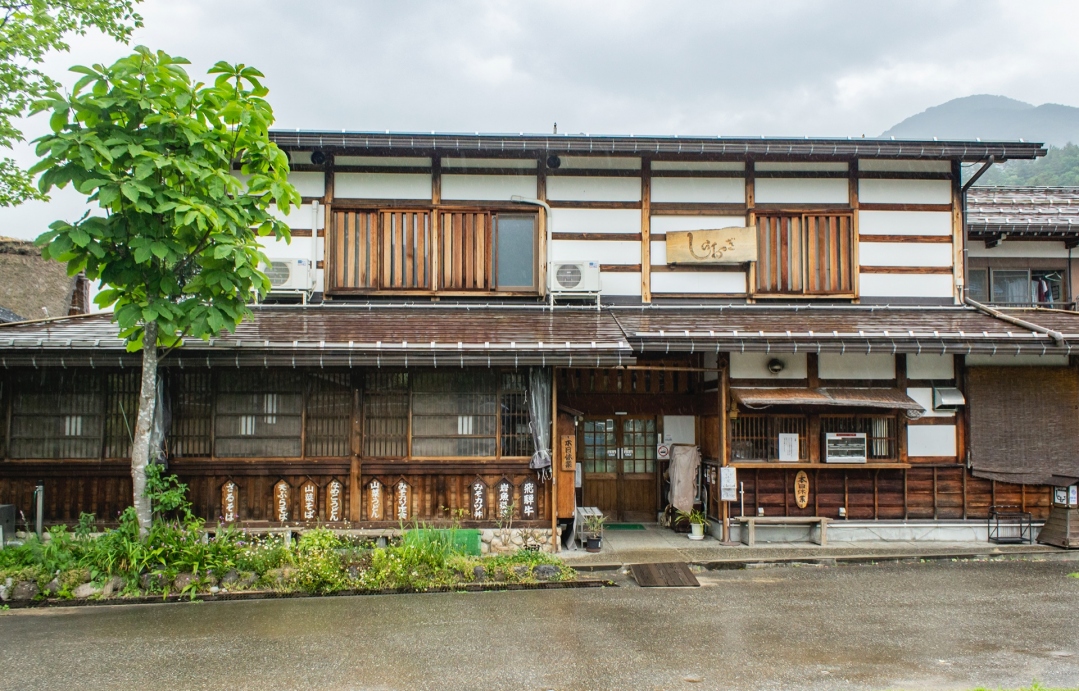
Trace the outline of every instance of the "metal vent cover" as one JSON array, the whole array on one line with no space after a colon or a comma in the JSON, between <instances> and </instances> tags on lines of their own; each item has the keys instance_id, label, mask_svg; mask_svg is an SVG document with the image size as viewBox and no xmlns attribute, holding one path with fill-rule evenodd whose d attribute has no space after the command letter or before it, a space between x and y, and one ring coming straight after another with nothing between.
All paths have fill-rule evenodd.
<instances>
[{"instance_id":1,"label":"metal vent cover","mask_svg":"<svg viewBox=\"0 0 1079 691\"><path fill-rule=\"evenodd\" d=\"M289 262L279 261L271 261L265 272L273 287L279 287L288 283L291 276L291 267Z\"/></svg>"},{"instance_id":2,"label":"metal vent cover","mask_svg":"<svg viewBox=\"0 0 1079 691\"><path fill-rule=\"evenodd\" d=\"M557 269L555 275L556 282L564 289L572 289L578 287L581 283L583 279L583 273L579 264L562 264Z\"/></svg>"}]
</instances>

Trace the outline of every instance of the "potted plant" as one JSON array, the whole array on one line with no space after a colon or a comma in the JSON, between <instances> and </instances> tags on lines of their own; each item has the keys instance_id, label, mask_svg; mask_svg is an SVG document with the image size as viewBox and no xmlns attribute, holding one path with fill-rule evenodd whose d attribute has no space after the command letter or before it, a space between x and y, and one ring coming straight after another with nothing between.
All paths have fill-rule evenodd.
<instances>
[{"instance_id":1,"label":"potted plant","mask_svg":"<svg viewBox=\"0 0 1079 691\"><path fill-rule=\"evenodd\" d=\"M688 538L694 540L704 540L704 529L708 522L706 514L701 510L692 510L688 512L679 511L677 516L679 521L685 521L689 523L690 527L690 532Z\"/></svg>"},{"instance_id":2,"label":"potted plant","mask_svg":"<svg viewBox=\"0 0 1079 691\"><path fill-rule=\"evenodd\" d=\"M585 543L586 551L595 553L600 552L602 545L602 540L603 526L607 517L600 514L588 516L585 521L586 545Z\"/></svg>"}]
</instances>

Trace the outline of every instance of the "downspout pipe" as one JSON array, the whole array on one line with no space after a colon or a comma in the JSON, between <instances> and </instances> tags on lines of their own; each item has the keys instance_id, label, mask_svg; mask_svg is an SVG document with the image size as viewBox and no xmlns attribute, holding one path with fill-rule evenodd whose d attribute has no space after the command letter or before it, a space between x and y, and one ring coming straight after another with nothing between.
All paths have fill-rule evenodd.
<instances>
[{"instance_id":1,"label":"downspout pipe","mask_svg":"<svg viewBox=\"0 0 1079 691\"><path fill-rule=\"evenodd\" d=\"M549 303L553 308L553 296L550 290L550 272L553 235L553 221L551 208L547 202L539 199L528 198L518 195L511 195L511 201L515 203L524 204L543 207L545 211L545 266L544 289Z\"/></svg>"},{"instance_id":2,"label":"downspout pipe","mask_svg":"<svg viewBox=\"0 0 1079 691\"><path fill-rule=\"evenodd\" d=\"M964 297L964 303L990 316L1037 333L1045 335L1052 339L1056 345L1065 345L1065 338L1062 333L1018 318L1007 314L981 303L973 300L968 297Z\"/></svg>"},{"instance_id":3,"label":"downspout pipe","mask_svg":"<svg viewBox=\"0 0 1079 691\"><path fill-rule=\"evenodd\" d=\"M962 296L965 301L969 293L969 236L967 220L967 192L993 165L996 161L995 156L990 156L983 164L971 177L967 182L961 185L961 206L960 210L962 227L962 244L963 277Z\"/></svg>"}]
</instances>

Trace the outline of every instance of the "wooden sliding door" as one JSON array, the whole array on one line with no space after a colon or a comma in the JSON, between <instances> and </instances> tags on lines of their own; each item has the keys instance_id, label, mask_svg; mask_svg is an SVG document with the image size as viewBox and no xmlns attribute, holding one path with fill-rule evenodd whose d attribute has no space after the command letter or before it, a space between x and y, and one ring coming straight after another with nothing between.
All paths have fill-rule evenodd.
<instances>
[{"instance_id":1,"label":"wooden sliding door","mask_svg":"<svg viewBox=\"0 0 1079 691\"><path fill-rule=\"evenodd\" d=\"M431 290L434 265L433 231L430 211L339 211L335 213L329 253L331 268L327 275L331 290L391 290L396 291Z\"/></svg>"},{"instance_id":2,"label":"wooden sliding door","mask_svg":"<svg viewBox=\"0 0 1079 691\"><path fill-rule=\"evenodd\" d=\"M852 218L849 214L806 213L802 214L762 214L757 215L758 233L757 292L763 294L792 295L848 295L854 292L855 251Z\"/></svg>"},{"instance_id":3,"label":"wooden sliding door","mask_svg":"<svg viewBox=\"0 0 1079 691\"><path fill-rule=\"evenodd\" d=\"M579 428L579 444L583 475L582 484L583 502L585 506L597 506L607 517L621 521L656 521L657 504L656 463L655 457L657 440L655 417L613 416L604 418L586 418Z\"/></svg>"}]
</instances>

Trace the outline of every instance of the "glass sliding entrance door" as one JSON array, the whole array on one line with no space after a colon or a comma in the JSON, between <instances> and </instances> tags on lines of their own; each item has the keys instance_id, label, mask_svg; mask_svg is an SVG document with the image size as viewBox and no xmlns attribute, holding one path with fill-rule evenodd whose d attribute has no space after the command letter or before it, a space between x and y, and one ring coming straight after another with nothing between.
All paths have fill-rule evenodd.
<instances>
[{"instance_id":1,"label":"glass sliding entrance door","mask_svg":"<svg viewBox=\"0 0 1079 691\"><path fill-rule=\"evenodd\" d=\"M612 416L601 418L586 418L579 429L583 476L582 484L583 502L585 506L597 506L609 518L620 521L654 521L656 517L657 496L656 473L656 421L654 417L627 416Z\"/></svg>"}]
</instances>

